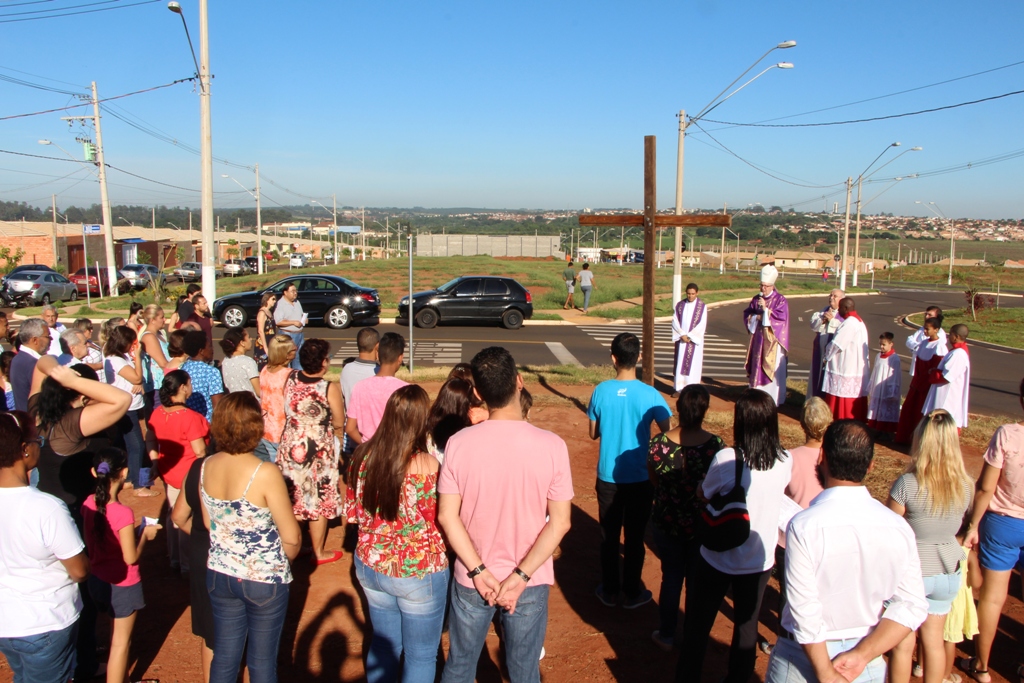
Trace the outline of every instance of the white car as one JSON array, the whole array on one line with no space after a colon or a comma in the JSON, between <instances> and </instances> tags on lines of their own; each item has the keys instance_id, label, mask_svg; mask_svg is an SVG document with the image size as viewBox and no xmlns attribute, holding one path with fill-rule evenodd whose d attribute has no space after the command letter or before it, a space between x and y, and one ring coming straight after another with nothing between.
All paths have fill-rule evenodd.
<instances>
[{"instance_id":1,"label":"white car","mask_svg":"<svg viewBox=\"0 0 1024 683\"><path fill-rule=\"evenodd\" d=\"M290 257L289 264L290 268L302 268L306 266L306 261L305 257L301 254L295 253Z\"/></svg>"}]
</instances>

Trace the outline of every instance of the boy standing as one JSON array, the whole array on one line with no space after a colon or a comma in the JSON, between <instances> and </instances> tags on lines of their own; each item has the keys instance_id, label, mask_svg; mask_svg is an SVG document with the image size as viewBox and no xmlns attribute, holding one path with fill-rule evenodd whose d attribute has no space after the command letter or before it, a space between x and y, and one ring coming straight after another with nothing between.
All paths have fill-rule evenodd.
<instances>
[{"instance_id":1,"label":"boy standing","mask_svg":"<svg viewBox=\"0 0 1024 683\"><path fill-rule=\"evenodd\" d=\"M968 420L968 407L970 376L970 361L967 345L969 330L965 324L957 324L950 329L949 337L952 347L950 351L941 361L936 369L929 374L930 389L921 414L926 415L937 409L943 409L950 413L959 429L966 428Z\"/></svg>"},{"instance_id":2,"label":"boy standing","mask_svg":"<svg viewBox=\"0 0 1024 683\"><path fill-rule=\"evenodd\" d=\"M879 352L876 356L869 384L868 426L879 431L895 434L899 420L901 389L901 365L899 356L895 353L893 332L883 332L879 339Z\"/></svg>"},{"instance_id":3,"label":"boy standing","mask_svg":"<svg viewBox=\"0 0 1024 683\"><path fill-rule=\"evenodd\" d=\"M621 590L625 598L623 605L626 609L634 609L650 601L653 593L642 586L641 577L645 555L644 536L653 501L653 490L647 470L647 453L652 424L656 423L661 433L669 430L671 413L664 399L656 389L636 379L636 367L640 353L640 342L636 335L621 332L611 343L611 357L617 378L600 383L593 392L588 412L591 439L601 440L596 487L603 538L600 551L602 583L597 587L596 596L605 606L614 607ZM625 534L623 570L619 571L619 534Z\"/></svg>"},{"instance_id":4,"label":"boy standing","mask_svg":"<svg viewBox=\"0 0 1024 683\"><path fill-rule=\"evenodd\" d=\"M376 375L362 380L355 384L351 392L351 401L346 406L347 414L345 432L348 438L357 446L372 437L380 423L388 400L393 392L409 383L395 377L404 360L405 339L401 334L389 332L380 337L377 347L377 354L379 369Z\"/></svg>"}]
</instances>

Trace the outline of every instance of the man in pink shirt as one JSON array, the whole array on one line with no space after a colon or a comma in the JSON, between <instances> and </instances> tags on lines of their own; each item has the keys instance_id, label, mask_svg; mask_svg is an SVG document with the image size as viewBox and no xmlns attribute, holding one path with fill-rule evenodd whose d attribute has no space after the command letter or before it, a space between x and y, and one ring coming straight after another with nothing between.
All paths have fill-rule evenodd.
<instances>
[{"instance_id":1,"label":"man in pink shirt","mask_svg":"<svg viewBox=\"0 0 1024 683\"><path fill-rule=\"evenodd\" d=\"M380 337L377 352L379 369L376 375L359 381L353 386L350 403L346 407L346 417L345 434L356 444L360 444L372 437L378 427L388 400L392 393L408 383L395 377L404 360L405 339L401 334L389 332Z\"/></svg>"},{"instance_id":2,"label":"man in pink shirt","mask_svg":"<svg viewBox=\"0 0 1024 683\"><path fill-rule=\"evenodd\" d=\"M457 556L453 571L450 607L450 650L441 683L471 683L475 677L478 661L494 612L499 609L508 669L512 683L539 682L539 659L546 631L549 588L555 582L551 555L569 528L573 487L566 443L558 436L524 422L519 401L524 384L507 349L492 346L478 353L471 362L476 393L488 404L489 419L459 432L448 441L438 485L438 520Z\"/></svg>"}]
</instances>

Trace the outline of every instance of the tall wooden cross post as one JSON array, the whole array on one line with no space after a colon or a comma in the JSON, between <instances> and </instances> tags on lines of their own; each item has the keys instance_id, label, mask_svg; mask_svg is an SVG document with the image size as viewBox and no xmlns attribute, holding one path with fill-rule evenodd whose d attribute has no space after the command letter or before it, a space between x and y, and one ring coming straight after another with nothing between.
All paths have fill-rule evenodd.
<instances>
[{"instance_id":1,"label":"tall wooden cross post","mask_svg":"<svg viewBox=\"0 0 1024 683\"><path fill-rule=\"evenodd\" d=\"M731 216L727 214L661 215L657 214L656 187L656 136L644 136L644 214L607 215L578 215L580 226L644 226L643 308L641 357L642 363L642 380L653 386L654 380L655 256L655 232L657 228L674 226L691 227L731 227ZM681 258L681 253L675 253L674 259Z\"/></svg>"}]
</instances>

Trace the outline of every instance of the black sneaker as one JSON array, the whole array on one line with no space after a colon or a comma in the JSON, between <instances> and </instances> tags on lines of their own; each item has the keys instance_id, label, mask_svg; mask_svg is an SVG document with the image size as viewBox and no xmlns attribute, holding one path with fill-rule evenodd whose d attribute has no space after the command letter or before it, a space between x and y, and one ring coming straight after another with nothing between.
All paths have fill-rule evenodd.
<instances>
[{"instance_id":1,"label":"black sneaker","mask_svg":"<svg viewBox=\"0 0 1024 683\"><path fill-rule=\"evenodd\" d=\"M652 601L653 597L652 591L645 589L639 595L634 598L626 598L623 603L623 607L626 609L636 609Z\"/></svg>"},{"instance_id":2,"label":"black sneaker","mask_svg":"<svg viewBox=\"0 0 1024 683\"><path fill-rule=\"evenodd\" d=\"M605 593L603 589L603 583L597 587L595 594L600 602L607 607L615 607L617 603L617 596L610 596Z\"/></svg>"}]
</instances>

